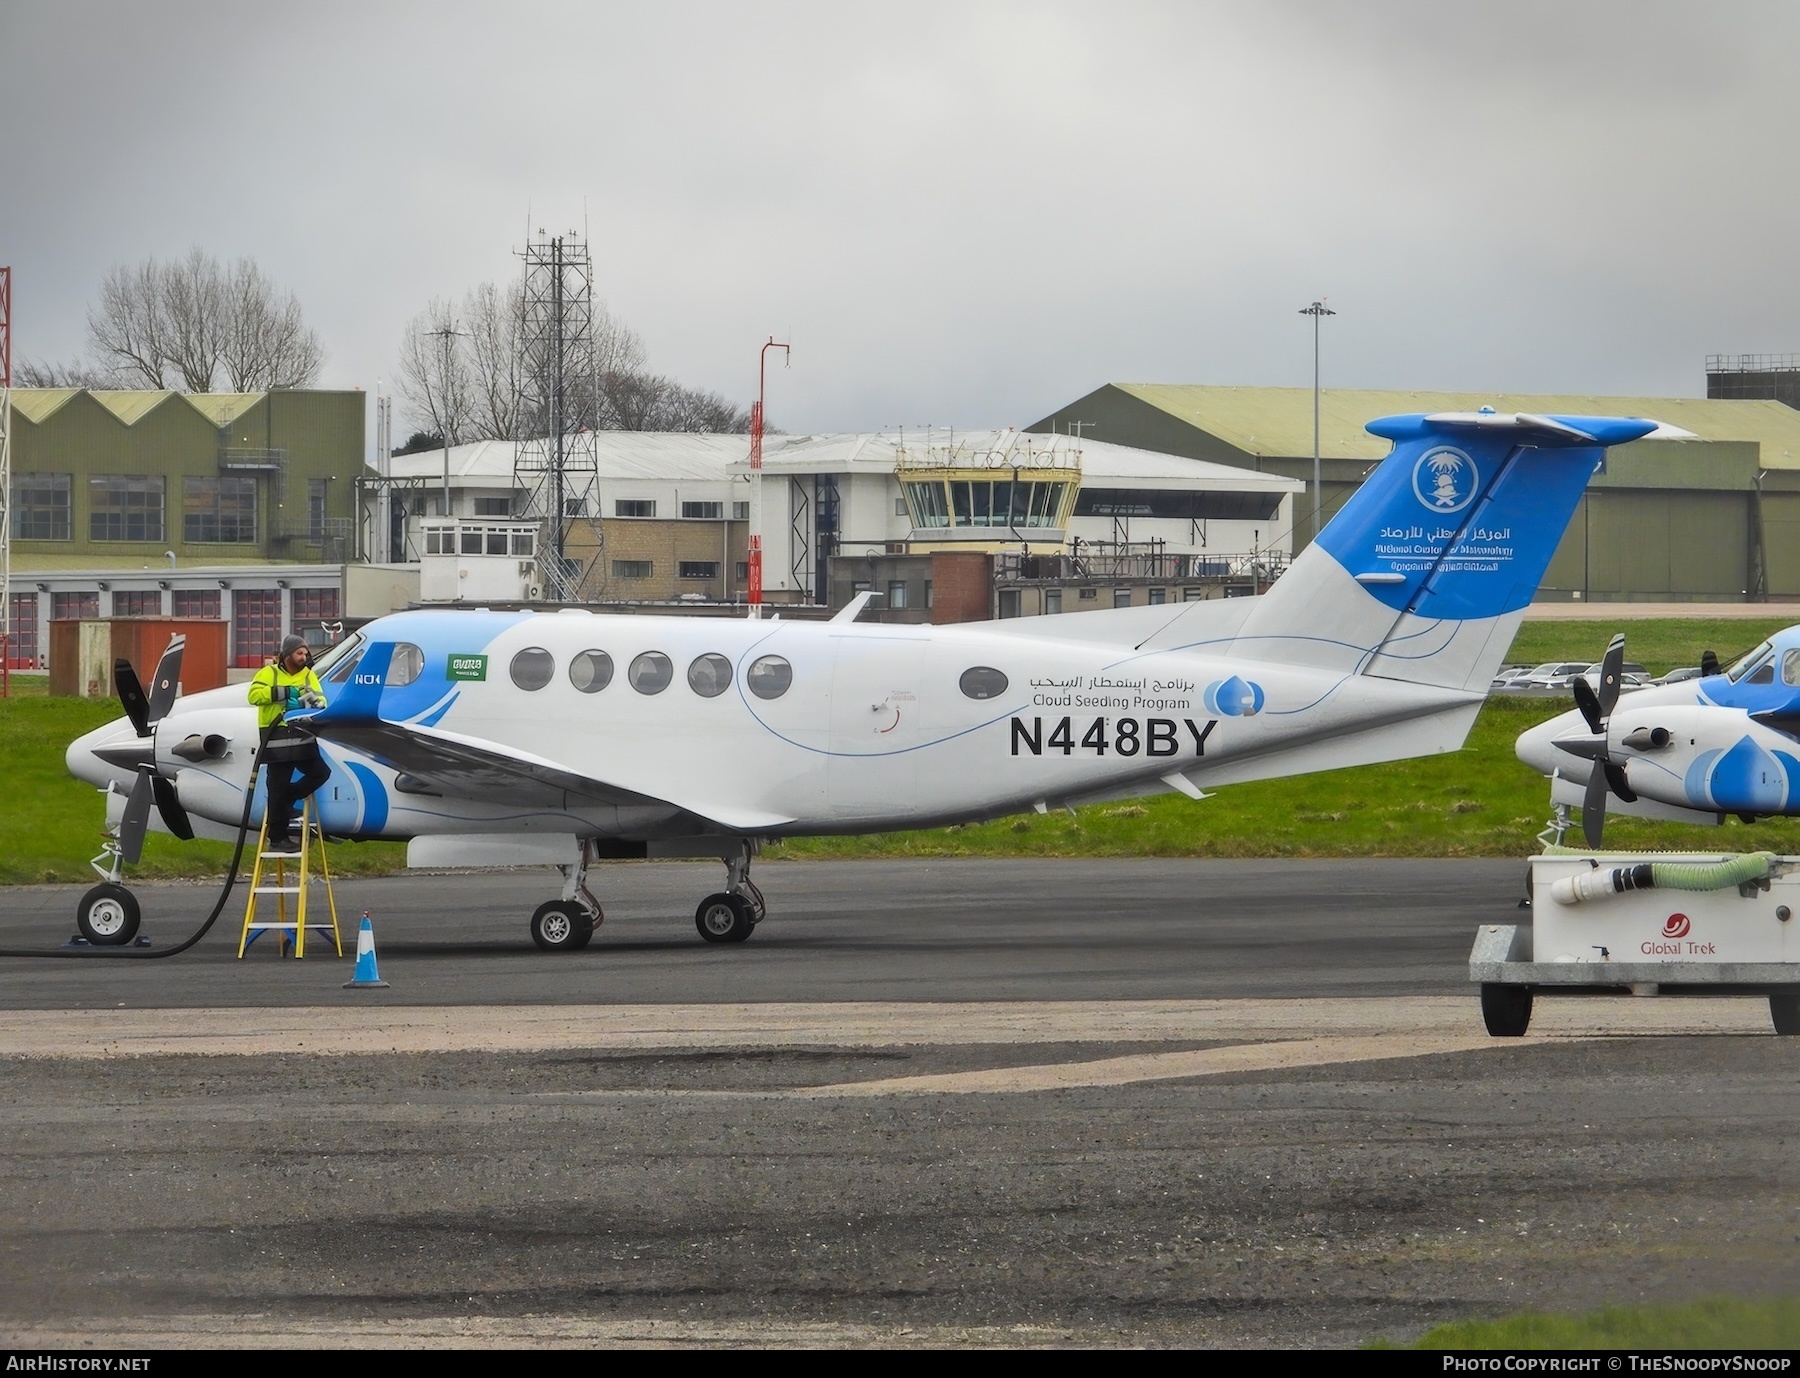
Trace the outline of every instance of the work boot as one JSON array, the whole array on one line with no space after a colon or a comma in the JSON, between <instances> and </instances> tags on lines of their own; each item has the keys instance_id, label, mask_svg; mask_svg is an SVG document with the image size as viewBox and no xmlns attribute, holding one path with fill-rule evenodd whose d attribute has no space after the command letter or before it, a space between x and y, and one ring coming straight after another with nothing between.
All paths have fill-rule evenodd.
<instances>
[{"instance_id":1,"label":"work boot","mask_svg":"<svg viewBox=\"0 0 1800 1378\"><path fill-rule=\"evenodd\" d=\"M290 834L289 836L271 837L267 839L266 852L287 855L297 855L300 849L297 841Z\"/></svg>"}]
</instances>

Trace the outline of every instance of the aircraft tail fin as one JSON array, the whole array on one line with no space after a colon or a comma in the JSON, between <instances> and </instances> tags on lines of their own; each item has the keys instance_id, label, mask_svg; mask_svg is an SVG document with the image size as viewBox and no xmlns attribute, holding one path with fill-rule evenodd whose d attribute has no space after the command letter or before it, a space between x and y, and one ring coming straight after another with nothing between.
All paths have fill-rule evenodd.
<instances>
[{"instance_id":1,"label":"aircraft tail fin","mask_svg":"<svg viewBox=\"0 0 1800 1378\"><path fill-rule=\"evenodd\" d=\"M1483 412L1388 416L1368 423L1369 432L1394 441L1394 449L1251 612L1234 639L1234 651L1245 656L1453 688L1486 690L1589 482L1609 446L1640 438L1656 428L1653 420Z\"/></svg>"}]
</instances>

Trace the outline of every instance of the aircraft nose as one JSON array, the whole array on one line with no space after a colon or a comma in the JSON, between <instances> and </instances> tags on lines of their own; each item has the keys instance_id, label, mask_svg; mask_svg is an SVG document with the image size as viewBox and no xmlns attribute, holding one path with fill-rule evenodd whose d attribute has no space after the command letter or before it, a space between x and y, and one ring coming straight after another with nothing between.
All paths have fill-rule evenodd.
<instances>
[{"instance_id":1,"label":"aircraft nose","mask_svg":"<svg viewBox=\"0 0 1800 1378\"><path fill-rule=\"evenodd\" d=\"M1565 714L1527 730L1519 736L1515 744L1515 754L1520 761L1547 777L1560 768L1566 777L1579 770L1574 758L1556 748L1554 742L1557 737L1576 728L1578 722L1584 732L1587 725L1579 720L1579 713Z\"/></svg>"},{"instance_id":2,"label":"aircraft nose","mask_svg":"<svg viewBox=\"0 0 1800 1378\"><path fill-rule=\"evenodd\" d=\"M141 743L128 719L121 718L79 736L65 750L65 765L72 776L98 788L105 788L109 782L123 784L127 789L135 771L111 763L98 754L98 749L104 747L132 747Z\"/></svg>"}]
</instances>

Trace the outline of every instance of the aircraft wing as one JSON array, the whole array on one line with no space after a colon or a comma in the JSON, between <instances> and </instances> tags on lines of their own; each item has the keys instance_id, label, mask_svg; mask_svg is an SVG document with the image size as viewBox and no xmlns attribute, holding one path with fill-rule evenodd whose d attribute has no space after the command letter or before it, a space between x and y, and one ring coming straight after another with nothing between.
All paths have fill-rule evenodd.
<instances>
[{"instance_id":1,"label":"aircraft wing","mask_svg":"<svg viewBox=\"0 0 1800 1378\"><path fill-rule=\"evenodd\" d=\"M597 805L656 810L685 815L708 830L722 829L735 832L771 831L793 821L789 818L711 802L683 801L635 790L569 769L554 761L495 741L435 727L385 720L375 710L378 687L351 688L323 710L291 717L323 740L351 748L415 780L425 790L536 807L569 808ZM376 646L364 657L364 666L381 654L372 676L383 672L392 646Z\"/></svg>"}]
</instances>

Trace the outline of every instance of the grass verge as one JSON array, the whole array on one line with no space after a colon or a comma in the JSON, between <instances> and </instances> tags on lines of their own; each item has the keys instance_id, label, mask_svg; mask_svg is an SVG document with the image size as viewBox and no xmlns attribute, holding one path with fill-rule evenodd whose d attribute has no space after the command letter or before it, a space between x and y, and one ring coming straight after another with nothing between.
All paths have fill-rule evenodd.
<instances>
[{"instance_id":1,"label":"grass verge","mask_svg":"<svg viewBox=\"0 0 1800 1378\"><path fill-rule=\"evenodd\" d=\"M1611 1308L1581 1316L1529 1313L1494 1320L1451 1323L1434 1328L1407 1347L1424 1350L1616 1349L1623 1350L1791 1350L1800 1347L1800 1300L1781 1298L1750 1300L1708 1298L1685 1304ZM1370 1348L1401 1348L1381 1340Z\"/></svg>"}]
</instances>

